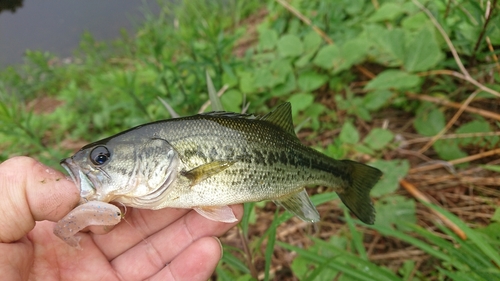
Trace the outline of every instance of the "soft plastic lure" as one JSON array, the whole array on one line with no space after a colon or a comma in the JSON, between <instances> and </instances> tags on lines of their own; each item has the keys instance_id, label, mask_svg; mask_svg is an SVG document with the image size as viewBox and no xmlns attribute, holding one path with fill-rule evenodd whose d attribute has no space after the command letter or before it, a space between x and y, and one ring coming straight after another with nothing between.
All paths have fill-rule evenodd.
<instances>
[{"instance_id":1,"label":"soft plastic lure","mask_svg":"<svg viewBox=\"0 0 500 281\"><path fill-rule=\"evenodd\" d=\"M110 226L118 224L122 217L122 211L116 206L108 203L97 201L90 201L78 206L69 213L57 223L54 229L53 233L71 246L74 247L80 248L79 244L80 238L74 235L87 226L97 225L102 226Z\"/></svg>"}]
</instances>

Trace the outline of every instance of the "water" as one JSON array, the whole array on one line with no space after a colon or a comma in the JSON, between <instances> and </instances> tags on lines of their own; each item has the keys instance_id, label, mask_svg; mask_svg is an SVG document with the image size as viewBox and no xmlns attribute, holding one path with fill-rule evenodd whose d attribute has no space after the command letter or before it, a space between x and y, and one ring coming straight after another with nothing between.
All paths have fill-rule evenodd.
<instances>
[{"instance_id":1,"label":"water","mask_svg":"<svg viewBox=\"0 0 500 281\"><path fill-rule=\"evenodd\" d=\"M119 37L122 27L131 32L143 19L143 8L147 5L152 12L159 10L155 0L63 0L25 0L22 7L17 9L15 13L3 10L0 14L0 68L10 65L23 62L23 54L26 49L48 51L60 57L70 56L72 52L78 45L83 32L88 31L98 40L111 40Z\"/></svg>"}]
</instances>

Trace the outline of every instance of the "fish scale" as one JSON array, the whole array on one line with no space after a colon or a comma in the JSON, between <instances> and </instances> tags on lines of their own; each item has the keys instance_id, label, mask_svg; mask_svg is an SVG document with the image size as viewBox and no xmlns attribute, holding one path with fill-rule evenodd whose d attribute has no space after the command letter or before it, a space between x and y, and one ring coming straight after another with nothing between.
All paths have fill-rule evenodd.
<instances>
[{"instance_id":1,"label":"fish scale","mask_svg":"<svg viewBox=\"0 0 500 281\"><path fill-rule=\"evenodd\" d=\"M319 221L319 216L304 187L311 185L320 185L333 188L345 204L365 223L374 223L374 209L368 194L380 177L382 173L377 169L364 164L348 160L336 160L302 144L293 132L290 103L285 103L263 117L224 112L216 112L154 122L136 127L116 135L85 146L72 157L65 160L61 163L83 187L86 191L87 200L109 201L118 202L131 207L154 209L169 207L192 208L209 219L228 222L236 220L228 205L252 201L272 200L306 221ZM94 194L88 190L95 189Z\"/></svg>"}]
</instances>

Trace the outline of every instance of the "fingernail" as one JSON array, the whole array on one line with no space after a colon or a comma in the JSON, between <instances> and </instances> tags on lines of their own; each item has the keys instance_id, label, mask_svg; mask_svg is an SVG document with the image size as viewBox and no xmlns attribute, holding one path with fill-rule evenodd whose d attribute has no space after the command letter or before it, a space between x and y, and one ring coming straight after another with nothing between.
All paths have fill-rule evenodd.
<instances>
[{"instance_id":1,"label":"fingernail","mask_svg":"<svg viewBox=\"0 0 500 281\"><path fill-rule=\"evenodd\" d=\"M218 243L220 247L221 251L219 252L221 253L220 256L219 260L220 259L223 257L223 253L224 251L223 246L219 238L215 236L212 236Z\"/></svg>"}]
</instances>

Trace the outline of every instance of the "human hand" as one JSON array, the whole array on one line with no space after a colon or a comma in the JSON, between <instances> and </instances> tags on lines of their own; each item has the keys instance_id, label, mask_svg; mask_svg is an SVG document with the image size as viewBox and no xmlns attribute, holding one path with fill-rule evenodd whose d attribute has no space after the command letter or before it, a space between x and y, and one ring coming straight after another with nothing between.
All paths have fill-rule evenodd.
<instances>
[{"instance_id":1,"label":"human hand","mask_svg":"<svg viewBox=\"0 0 500 281\"><path fill-rule=\"evenodd\" d=\"M128 208L125 219L106 235L98 235L91 232L77 234L82 237L80 243L82 250L70 247L53 234L54 222L59 220L74 208L80 199L78 191L73 182L69 180L61 173L45 166L28 157L15 157L0 164L0 263L0 276L5 280L123 280L207 280L213 272L222 254L220 243L215 236L220 236L235 225L207 220L191 210L168 208L156 211ZM242 214L241 204L231 207L239 220ZM109 231L104 228L92 227L93 232L102 233Z\"/></svg>"}]
</instances>

